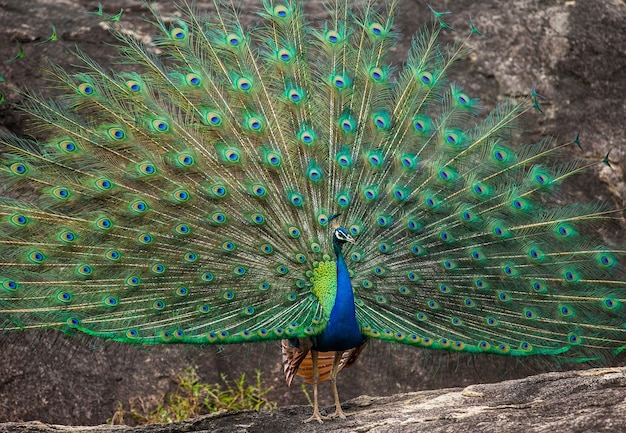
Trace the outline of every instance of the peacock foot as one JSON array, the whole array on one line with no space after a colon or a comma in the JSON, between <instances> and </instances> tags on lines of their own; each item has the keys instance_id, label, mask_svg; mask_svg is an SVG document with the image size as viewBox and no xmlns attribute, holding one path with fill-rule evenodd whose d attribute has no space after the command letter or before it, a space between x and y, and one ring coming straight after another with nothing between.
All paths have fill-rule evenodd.
<instances>
[{"instance_id":1,"label":"peacock foot","mask_svg":"<svg viewBox=\"0 0 626 433\"><path fill-rule=\"evenodd\" d=\"M356 414L354 413L346 413L339 407L338 407L335 412L327 417L325 418L331 419L338 418L345 419L349 416L353 416Z\"/></svg>"},{"instance_id":2,"label":"peacock foot","mask_svg":"<svg viewBox=\"0 0 626 433\"><path fill-rule=\"evenodd\" d=\"M320 411L315 410L312 416L309 418L303 421L304 423L308 423L312 421L317 421L321 424L322 424L324 419L325 420L332 418L332 416L323 416L318 412Z\"/></svg>"}]
</instances>

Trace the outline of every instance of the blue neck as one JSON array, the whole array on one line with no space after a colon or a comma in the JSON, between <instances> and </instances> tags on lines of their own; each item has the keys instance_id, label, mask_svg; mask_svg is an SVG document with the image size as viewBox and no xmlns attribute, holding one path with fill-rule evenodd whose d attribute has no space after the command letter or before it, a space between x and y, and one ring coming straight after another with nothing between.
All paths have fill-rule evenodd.
<instances>
[{"instance_id":1,"label":"blue neck","mask_svg":"<svg viewBox=\"0 0 626 433\"><path fill-rule=\"evenodd\" d=\"M337 291L329 322L326 328L321 334L314 338L314 349L321 351L332 351L347 350L359 346L363 341L359 326L356 319L354 299L350 277L348 268L341 252L341 246L334 242L334 249L337 256Z\"/></svg>"}]
</instances>

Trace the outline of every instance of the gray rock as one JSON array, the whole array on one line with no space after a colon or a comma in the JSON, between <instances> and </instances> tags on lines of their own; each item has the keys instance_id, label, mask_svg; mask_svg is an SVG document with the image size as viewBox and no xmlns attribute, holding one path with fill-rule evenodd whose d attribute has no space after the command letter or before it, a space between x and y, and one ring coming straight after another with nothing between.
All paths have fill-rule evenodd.
<instances>
[{"instance_id":1,"label":"gray rock","mask_svg":"<svg viewBox=\"0 0 626 433\"><path fill-rule=\"evenodd\" d=\"M478 431L485 433L516 432L532 433L555 432L623 432L626 425L626 406L625 402L626 368L593 369L580 372L551 373L492 384L473 385L463 388L454 388L398 394L388 397L362 396L346 402L343 406L351 415L345 420L328 420L321 424L315 423L303 424L302 420L310 415L311 407L296 406L284 407L274 411L249 411L218 413L179 423L138 427L113 426L71 427L44 424L40 422L0 424L0 433L50 433L54 432L127 433L174 433L179 432L246 433L261 432L284 433L325 433L329 431L341 433L365 432L372 433L444 433Z\"/></svg>"}]
</instances>

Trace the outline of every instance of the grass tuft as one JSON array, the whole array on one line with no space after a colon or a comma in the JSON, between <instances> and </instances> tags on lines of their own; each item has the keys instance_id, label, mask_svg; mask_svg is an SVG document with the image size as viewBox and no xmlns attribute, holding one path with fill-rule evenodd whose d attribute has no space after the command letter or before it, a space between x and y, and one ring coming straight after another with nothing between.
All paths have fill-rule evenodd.
<instances>
[{"instance_id":1,"label":"grass tuft","mask_svg":"<svg viewBox=\"0 0 626 433\"><path fill-rule=\"evenodd\" d=\"M201 382L194 368L188 368L181 374L177 375L177 390L168 395L164 394L159 398L152 398L152 402L140 397L130 398L128 411L120 401L118 409L108 421L111 425L135 424L133 425L163 424L183 421L203 415L223 411L252 410L271 410L277 407L276 402L266 400L265 395L272 389L264 386L261 380L261 373L257 370L252 384L247 383L245 372L236 380L228 380L226 374L221 374L222 383L209 384Z\"/></svg>"}]
</instances>

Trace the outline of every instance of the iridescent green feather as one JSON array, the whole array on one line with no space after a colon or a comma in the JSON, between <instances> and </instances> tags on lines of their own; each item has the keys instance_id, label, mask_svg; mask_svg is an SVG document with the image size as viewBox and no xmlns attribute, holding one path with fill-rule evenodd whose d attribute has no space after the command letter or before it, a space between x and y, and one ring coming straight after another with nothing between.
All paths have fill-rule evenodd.
<instances>
[{"instance_id":1,"label":"iridescent green feather","mask_svg":"<svg viewBox=\"0 0 626 433\"><path fill-rule=\"evenodd\" d=\"M397 36L393 23L397 2L367 1L357 7L340 0L327 1L328 20L316 28L306 22L302 2L263 0L256 29L247 31L234 7L216 2L216 12L205 16L188 3L180 4L180 17L167 21L154 11L157 35L149 45L138 41L121 27L114 28L123 62L134 66L135 72L109 72L78 50L77 56L85 66L79 74L51 68L67 95L52 101L28 92L24 108L49 139L37 142L2 134L0 180L8 193L0 201L0 328L7 330L48 327L134 343L228 343L312 336L324 330L336 293L329 222L333 214L357 241L343 250L351 272L359 324L365 336L428 348L516 355L563 354L579 359L598 358L621 351L626 337L623 322L624 289L623 248L606 248L584 234L586 225L615 217L615 213L599 205L550 206L559 184L585 168L576 162L559 166L550 163L563 146L549 139L526 145L517 144L520 118L532 108L532 99L502 102L481 121L479 101L446 80L452 65L468 54L467 37L449 46L439 43L439 33L448 30L440 15L414 39L405 66L397 71L388 61Z\"/></svg>"}]
</instances>

